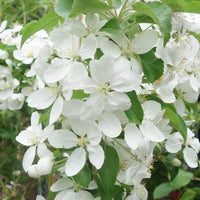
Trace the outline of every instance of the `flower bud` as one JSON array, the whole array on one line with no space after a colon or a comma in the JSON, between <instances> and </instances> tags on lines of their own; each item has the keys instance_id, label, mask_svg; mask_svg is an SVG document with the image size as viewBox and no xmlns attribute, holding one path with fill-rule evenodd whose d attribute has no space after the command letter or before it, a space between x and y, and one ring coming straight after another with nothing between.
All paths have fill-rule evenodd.
<instances>
[{"instance_id":1,"label":"flower bud","mask_svg":"<svg viewBox=\"0 0 200 200\"><path fill-rule=\"evenodd\" d=\"M50 173L52 169L53 165L53 161L52 163L53 158L49 156L45 156L41 158L38 162L35 168L36 168L37 172L41 175L46 175Z\"/></svg>"},{"instance_id":2,"label":"flower bud","mask_svg":"<svg viewBox=\"0 0 200 200\"><path fill-rule=\"evenodd\" d=\"M31 165L28 169L28 175L31 177L35 178L39 178L40 176L40 175L36 169L36 166L38 165L33 164L35 165Z\"/></svg>"},{"instance_id":3,"label":"flower bud","mask_svg":"<svg viewBox=\"0 0 200 200\"><path fill-rule=\"evenodd\" d=\"M182 163L179 159L175 158L171 161L172 165L175 165L173 166L177 167L181 166Z\"/></svg>"}]
</instances>

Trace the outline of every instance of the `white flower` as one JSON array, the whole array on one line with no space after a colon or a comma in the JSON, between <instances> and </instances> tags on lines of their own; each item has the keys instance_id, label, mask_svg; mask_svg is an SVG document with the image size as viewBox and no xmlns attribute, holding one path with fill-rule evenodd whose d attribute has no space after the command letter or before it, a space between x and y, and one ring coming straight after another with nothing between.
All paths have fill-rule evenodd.
<instances>
[{"instance_id":1,"label":"white flower","mask_svg":"<svg viewBox=\"0 0 200 200\"><path fill-rule=\"evenodd\" d=\"M23 159L22 164L25 171L27 172L29 167L31 166L34 160L36 153L36 148L38 145L38 149L43 149L39 146L43 145L43 143L51 132L52 130L53 132L53 126L47 126L43 131L42 128L42 124L39 124L39 116L38 112L33 112L31 118L31 126L30 126L25 130L21 131L17 137L16 138L17 141L22 144L26 146L30 146L25 153ZM46 153L49 150L45 150ZM48 153L46 154L50 154L52 153ZM37 153L41 154L38 152L37 152Z\"/></svg>"}]
</instances>

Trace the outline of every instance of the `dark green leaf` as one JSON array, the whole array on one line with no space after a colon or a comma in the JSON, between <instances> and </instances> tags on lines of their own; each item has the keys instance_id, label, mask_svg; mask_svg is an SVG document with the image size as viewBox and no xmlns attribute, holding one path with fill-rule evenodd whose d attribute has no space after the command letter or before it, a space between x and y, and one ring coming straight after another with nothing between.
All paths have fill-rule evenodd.
<instances>
[{"instance_id":1,"label":"dark green leaf","mask_svg":"<svg viewBox=\"0 0 200 200\"><path fill-rule=\"evenodd\" d=\"M158 25L163 35L164 41L164 46L165 46L170 37L171 28L172 10L167 5L160 2L151 2L147 3L140 2L133 4L132 8L142 14L146 15L152 18L154 22Z\"/></svg>"},{"instance_id":2,"label":"dark green leaf","mask_svg":"<svg viewBox=\"0 0 200 200\"><path fill-rule=\"evenodd\" d=\"M73 7L74 0L58 0L55 6L55 12L62 17L65 18L69 15L72 9L72 5Z\"/></svg>"},{"instance_id":3,"label":"dark green leaf","mask_svg":"<svg viewBox=\"0 0 200 200\"><path fill-rule=\"evenodd\" d=\"M187 129L186 125L184 121L180 115L169 108L166 108L166 110L163 116L164 118L168 118L170 120L170 124L179 132L180 132L186 142L187 134Z\"/></svg>"},{"instance_id":4,"label":"dark green leaf","mask_svg":"<svg viewBox=\"0 0 200 200\"><path fill-rule=\"evenodd\" d=\"M158 199L163 197L170 193L173 189L171 185L169 184L171 183L164 183L156 187L153 193L153 195L154 199Z\"/></svg>"},{"instance_id":5,"label":"dark green leaf","mask_svg":"<svg viewBox=\"0 0 200 200\"><path fill-rule=\"evenodd\" d=\"M103 145L103 147L105 154L105 158L103 166L98 170L99 174L100 180L102 183L103 187L105 190L106 196L112 197L115 185L115 183L117 175L119 168L119 160L118 155L116 151L113 147L107 145Z\"/></svg>"},{"instance_id":6,"label":"dark green leaf","mask_svg":"<svg viewBox=\"0 0 200 200\"><path fill-rule=\"evenodd\" d=\"M114 192L114 200L122 200L123 192L124 194L124 189L118 185L115 185Z\"/></svg>"},{"instance_id":7,"label":"dark green leaf","mask_svg":"<svg viewBox=\"0 0 200 200\"><path fill-rule=\"evenodd\" d=\"M141 54L139 55L141 59L143 71L145 75L145 76L150 83L152 83L159 79L162 75L164 70L164 64L162 60L157 58L154 53L154 49L152 49L152 50L144 54Z\"/></svg>"},{"instance_id":8,"label":"dark green leaf","mask_svg":"<svg viewBox=\"0 0 200 200\"><path fill-rule=\"evenodd\" d=\"M137 100L137 95L135 91L131 91L133 92L126 93L129 97L131 101L131 105L130 109L125 111L126 116L128 117L129 121L138 125L141 124L144 115L142 107L138 99Z\"/></svg>"},{"instance_id":9,"label":"dark green leaf","mask_svg":"<svg viewBox=\"0 0 200 200\"><path fill-rule=\"evenodd\" d=\"M172 186L174 190L176 190L182 187L187 185L191 180L193 176L193 173L182 170L184 169L179 169L179 171L177 175L171 182L171 186Z\"/></svg>"},{"instance_id":10,"label":"dark green leaf","mask_svg":"<svg viewBox=\"0 0 200 200\"><path fill-rule=\"evenodd\" d=\"M24 27L21 31L22 36L21 47L27 39L31 36L38 31L42 29L48 30L57 25L59 20L62 21L63 21L63 18L58 15L53 11L52 11L38 21L33 21L25 26Z\"/></svg>"},{"instance_id":11,"label":"dark green leaf","mask_svg":"<svg viewBox=\"0 0 200 200\"><path fill-rule=\"evenodd\" d=\"M73 176L73 177L77 184L78 183L80 185L84 187L88 187L89 184L91 180L91 173L87 165L86 164L83 168L77 175Z\"/></svg>"},{"instance_id":12,"label":"dark green leaf","mask_svg":"<svg viewBox=\"0 0 200 200\"><path fill-rule=\"evenodd\" d=\"M110 33L114 35L119 35L123 33L123 31L122 31L118 22L114 17L113 19L109 20L100 30L100 31L104 31Z\"/></svg>"},{"instance_id":13,"label":"dark green leaf","mask_svg":"<svg viewBox=\"0 0 200 200\"><path fill-rule=\"evenodd\" d=\"M85 14L89 12L94 13L103 12L108 10L112 8L112 7L103 2L104 1L98 0L74 0L73 7L72 5L72 10L69 16L70 17L75 17L79 15L84 13Z\"/></svg>"}]
</instances>

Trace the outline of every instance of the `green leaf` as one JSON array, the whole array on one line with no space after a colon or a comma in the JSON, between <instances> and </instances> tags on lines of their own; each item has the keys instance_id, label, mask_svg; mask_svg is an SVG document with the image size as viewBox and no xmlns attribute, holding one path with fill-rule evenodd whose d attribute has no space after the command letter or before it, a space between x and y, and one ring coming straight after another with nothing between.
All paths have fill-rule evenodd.
<instances>
[{"instance_id":1,"label":"green leaf","mask_svg":"<svg viewBox=\"0 0 200 200\"><path fill-rule=\"evenodd\" d=\"M58 0L55 6L55 12L59 15L64 18L68 17L68 16L70 13L71 12L74 1L75 0Z\"/></svg>"},{"instance_id":2,"label":"green leaf","mask_svg":"<svg viewBox=\"0 0 200 200\"><path fill-rule=\"evenodd\" d=\"M119 160L118 155L115 149L112 147L108 145L104 144L103 147L105 154L105 158L103 166L98 170L99 174L100 180L102 183L103 187L105 190L106 196L108 196L112 198L114 190L115 184L116 179L119 168Z\"/></svg>"},{"instance_id":3,"label":"green leaf","mask_svg":"<svg viewBox=\"0 0 200 200\"><path fill-rule=\"evenodd\" d=\"M171 27L172 11L169 6L160 2L151 2L147 3L140 2L133 4L132 8L142 14L146 15L152 18L154 21L159 27L163 35L164 41L164 46L165 46L170 37Z\"/></svg>"},{"instance_id":4,"label":"green leaf","mask_svg":"<svg viewBox=\"0 0 200 200\"><path fill-rule=\"evenodd\" d=\"M129 97L131 101L131 105L130 109L125 111L126 116L128 117L129 121L138 125L141 124L144 115L142 107L138 99L137 100L137 95L135 91L131 91L133 92L126 93Z\"/></svg>"},{"instance_id":5,"label":"green leaf","mask_svg":"<svg viewBox=\"0 0 200 200\"><path fill-rule=\"evenodd\" d=\"M152 50L144 54L141 54L139 55L141 59L143 71L145 75L145 76L150 83L152 83L159 79L162 75L164 70L164 64L162 60L157 58L154 53L154 49L152 49Z\"/></svg>"},{"instance_id":6,"label":"green leaf","mask_svg":"<svg viewBox=\"0 0 200 200\"><path fill-rule=\"evenodd\" d=\"M123 33L123 31L122 31L118 22L115 18L113 18L109 20L100 30L100 31L104 31L110 33L114 35L119 35Z\"/></svg>"},{"instance_id":7,"label":"green leaf","mask_svg":"<svg viewBox=\"0 0 200 200\"><path fill-rule=\"evenodd\" d=\"M185 12L196 13L200 13L200 1L195 0L197 1L188 0L190 1L178 0L161 0L162 2L166 4L170 7L171 7L174 12Z\"/></svg>"},{"instance_id":8,"label":"green leaf","mask_svg":"<svg viewBox=\"0 0 200 200\"><path fill-rule=\"evenodd\" d=\"M181 200L194 200L196 196L196 192L194 190L190 189L188 189L187 191L186 189L186 193L185 191L181 197Z\"/></svg>"},{"instance_id":9,"label":"green leaf","mask_svg":"<svg viewBox=\"0 0 200 200\"><path fill-rule=\"evenodd\" d=\"M84 13L85 14L89 12L93 13L97 13L106 11L112 8L112 7L103 2L104 1L98 0L74 0L73 7L72 5L72 10L69 16L70 17L77 17L79 15Z\"/></svg>"},{"instance_id":10,"label":"green leaf","mask_svg":"<svg viewBox=\"0 0 200 200\"><path fill-rule=\"evenodd\" d=\"M171 183L164 183L156 187L153 193L153 195L154 199L158 199L163 197L170 193L172 190L173 192L173 189L171 185L169 184Z\"/></svg>"},{"instance_id":11,"label":"green leaf","mask_svg":"<svg viewBox=\"0 0 200 200\"><path fill-rule=\"evenodd\" d=\"M53 27L57 25L59 20L62 21L63 21L63 18L58 15L53 11L52 11L38 21L33 21L29 23L25 26L24 27L21 31L22 36L21 47L22 47L25 41L31 36L38 31L42 29L45 29L47 31Z\"/></svg>"},{"instance_id":12,"label":"green leaf","mask_svg":"<svg viewBox=\"0 0 200 200\"><path fill-rule=\"evenodd\" d=\"M114 190L114 200L122 200L123 192L124 194L124 189L118 185L115 185Z\"/></svg>"},{"instance_id":13,"label":"green leaf","mask_svg":"<svg viewBox=\"0 0 200 200\"><path fill-rule=\"evenodd\" d=\"M73 90L72 100L73 99L81 99L89 97L89 95L84 93L83 90Z\"/></svg>"},{"instance_id":14,"label":"green leaf","mask_svg":"<svg viewBox=\"0 0 200 200\"><path fill-rule=\"evenodd\" d=\"M180 132L186 142L187 134L187 128L185 122L180 115L172 110L168 107L167 109L166 107L166 110L163 116L164 118L168 118L170 120L170 124L179 132Z\"/></svg>"},{"instance_id":15,"label":"green leaf","mask_svg":"<svg viewBox=\"0 0 200 200\"><path fill-rule=\"evenodd\" d=\"M140 26L138 24L134 24L130 26L128 25L129 26L125 31L125 32L131 40L132 39L133 39L136 33L138 33L140 29Z\"/></svg>"},{"instance_id":16,"label":"green leaf","mask_svg":"<svg viewBox=\"0 0 200 200\"><path fill-rule=\"evenodd\" d=\"M89 184L91 180L91 174L90 170L86 164L83 168L77 175L73 176L73 177L76 182L77 183L82 186L84 187L88 187Z\"/></svg>"},{"instance_id":17,"label":"green leaf","mask_svg":"<svg viewBox=\"0 0 200 200\"><path fill-rule=\"evenodd\" d=\"M182 170L184 169L179 169L179 171L177 175L171 182L171 186L172 186L174 190L176 190L182 187L187 185L191 180L193 176L193 173Z\"/></svg>"}]
</instances>

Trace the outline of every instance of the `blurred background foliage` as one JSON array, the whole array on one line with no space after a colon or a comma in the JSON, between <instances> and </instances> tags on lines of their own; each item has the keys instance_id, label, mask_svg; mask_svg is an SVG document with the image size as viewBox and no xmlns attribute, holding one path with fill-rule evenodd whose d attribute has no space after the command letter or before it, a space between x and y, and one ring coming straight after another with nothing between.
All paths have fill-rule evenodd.
<instances>
[{"instance_id":1,"label":"blurred background foliage","mask_svg":"<svg viewBox=\"0 0 200 200\"><path fill-rule=\"evenodd\" d=\"M42 186L43 180L38 180L30 178L22 169L22 159L26 148L18 143L15 139L18 134L21 130L26 129L29 125L29 121L31 114L33 110L24 105L22 110L14 111L5 110L5 111L0 110L0 199L3 200L35 200L36 195L43 192L37 190L42 190ZM44 16L50 11L54 9L54 6L57 0L0 0L0 23L5 20L8 22L7 27L9 27L13 24L26 24L34 20L38 20Z\"/></svg>"}]
</instances>

